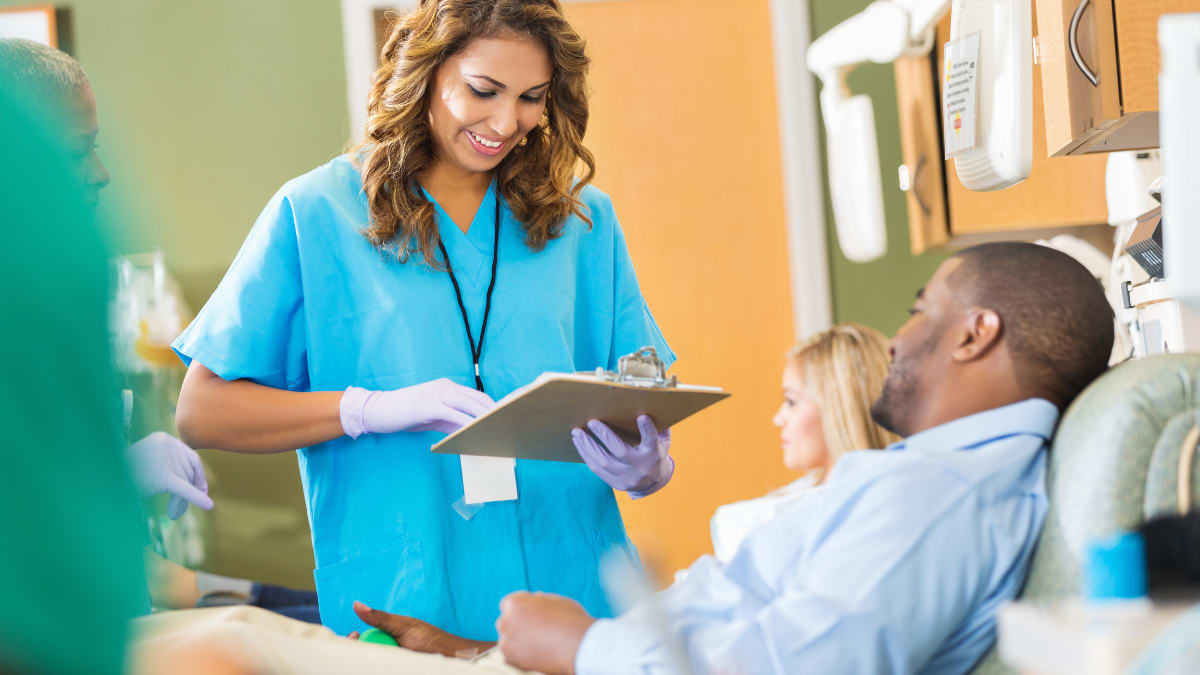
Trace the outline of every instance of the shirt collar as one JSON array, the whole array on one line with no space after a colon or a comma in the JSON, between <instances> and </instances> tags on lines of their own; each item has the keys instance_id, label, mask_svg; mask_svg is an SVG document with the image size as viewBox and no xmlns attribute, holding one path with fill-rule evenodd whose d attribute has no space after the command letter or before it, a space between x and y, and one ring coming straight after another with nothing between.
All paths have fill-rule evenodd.
<instances>
[{"instance_id":1,"label":"shirt collar","mask_svg":"<svg viewBox=\"0 0 1200 675\"><path fill-rule=\"evenodd\" d=\"M1052 437L1059 414L1057 407L1048 401L1040 398L1033 398L963 417L917 433L888 446L886 450L902 450L917 451L967 449L1007 436L1029 434L1048 440Z\"/></svg>"}]
</instances>

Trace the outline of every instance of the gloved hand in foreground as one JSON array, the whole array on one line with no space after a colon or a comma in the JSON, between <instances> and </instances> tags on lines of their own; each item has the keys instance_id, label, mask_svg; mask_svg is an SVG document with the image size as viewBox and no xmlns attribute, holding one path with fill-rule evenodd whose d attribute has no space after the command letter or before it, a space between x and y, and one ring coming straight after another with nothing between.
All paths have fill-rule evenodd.
<instances>
[{"instance_id":1,"label":"gloved hand in foreground","mask_svg":"<svg viewBox=\"0 0 1200 675\"><path fill-rule=\"evenodd\" d=\"M196 452L183 442L164 432L153 432L127 448L126 454L136 486L144 497L164 492L171 493L168 508L168 516L173 520L181 516L187 508L189 502L205 510L213 509L213 502L207 493L208 487L204 469Z\"/></svg>"},{"instance_id":2,"label":"gloved hand in foreground","mask_svg":"<svg viewBox=\"0 0 1200 675\"><path fill-rule=\"evenodd\" d=\"M606 425L598 420L591 420L586 424L594 437L581 428L572 429L572 439L583 460L592 471L614 489L625 490L634 498L648 496L665 486L673 476L674 462L669 454L670 438L670 428L659 433L650 417L641 414L636 421L642 438L638 446L630 446Z\"/></svg>"},{"instance_id":3,"label":"gloved hand in foreground","mask_svg":"<svg viewBox=\"0 0 1200 675\"><path fill-rule=\"evenodd\" d=\"M344 432L353 439L365 433L392 433L402 431L436 431L451 433L481 415L494 406L494 402L488 395L445 378L440 378L401 389L386 391L372 391L356 387L349 387L342 396L340 403L340 417Z\"/></svg>"}]
</instances>

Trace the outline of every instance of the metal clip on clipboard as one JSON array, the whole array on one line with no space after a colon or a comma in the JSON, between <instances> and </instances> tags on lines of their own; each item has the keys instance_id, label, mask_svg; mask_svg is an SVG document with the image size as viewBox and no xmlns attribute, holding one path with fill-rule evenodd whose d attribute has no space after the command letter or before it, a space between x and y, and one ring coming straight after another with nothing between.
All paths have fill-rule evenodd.
<instances>
[{"instance_id":1,"label":"metal clip on clipboard","mask_svg":"<svg viewBox=\"0 0 1200 675\"><path fill-rule=\"evenodd\" d=\"M608 381L635 386L658 388L677 387L678 381L676 375L666 378L666 365L657 357L656 348L649 346L645 346L633 353L619 358L618 363L618 372L607 371L600 367L596 368L595 375L597 380Z\"/></svg>"},{"instance_id":2,"label":"metal clip on clipboard","mask_svg":"<svg viewBox=\"0 0 1200 675\"><path fill-rule=\"evenodd\" d=\"M728 393L717 387L686 384L666 375L666 368L652 347L645 347L618 360L617 373L601 370L572 373L546 372L524 387L511 393L488 411L431 447L434 453L570 462L582 461L571 439L570 429L583 426L591 419L601 419L618 433L636 441L638 437L636 418L646 413L667 428L728 397Z\"/></svg>"}]
</instances>

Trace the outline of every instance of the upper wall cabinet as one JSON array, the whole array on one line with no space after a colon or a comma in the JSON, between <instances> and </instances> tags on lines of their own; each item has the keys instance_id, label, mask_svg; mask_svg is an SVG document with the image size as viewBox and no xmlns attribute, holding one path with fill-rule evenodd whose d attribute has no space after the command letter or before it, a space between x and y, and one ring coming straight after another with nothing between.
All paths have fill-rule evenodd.
<instances>
[{"instance_id":1,"label":"upper wall cabinet","mask_svg":"<svg viewBox=\"0 0 1200 675\"><path fill-rule=\"evenodd\" d=\"M958 180L953 161L944 159L940 111L943 45L949 38L949 16L938 24L932 54L896 60L894 67L899 109L900 135L904 165L900 168L901 188L906 190L912 252L958 248L985 241L1003 239L1032 239L1066 231L1081 235L1095 234L1083 231L1107 222L1107 210L1104 192L1105 156L1051 157L1047 151L1042 110L1042 88L1035 74L1033 81L1033 161L1029 178L1012 187L994 192L971 192ZM1109 228L1097 228L1101 238L1112 238Z\"/></svg>"},{"instance_id":2,"label":"upper wall cabinet","mask_svg":"<svg viewBox=\"0 0 1200 675\"><path fill-rule=\"evenodd\" d=\"M1161 14L1200 11L1200 0L1034 0L1037 30L1037 56L1044 99L1046 146L1051 155L1071 155L1158 147L1158 87L1159 53L1156 25Z\"/></svg>"}]
</instances>

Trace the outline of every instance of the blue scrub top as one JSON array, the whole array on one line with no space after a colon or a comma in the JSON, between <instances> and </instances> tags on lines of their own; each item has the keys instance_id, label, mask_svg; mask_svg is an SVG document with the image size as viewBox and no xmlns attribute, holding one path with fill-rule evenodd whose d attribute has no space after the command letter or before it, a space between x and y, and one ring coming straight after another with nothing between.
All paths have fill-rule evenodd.
<instances>
[{"instance_id":1,"label":"blue scrub top","mask_svg":"<svg viewBox=\"0 0 1200 675\"><path fill-rule=\"evenodd\" d=\"M468 639L494 640L499 599L515 590L548 591L575 598L595 617L612 615L599 583L598 560L613 546L634 555L611 489L582 464L517 460L518 501L489 503L467 520L453 506L463 495L459 457L429 452L443 434L423 432L344 437L297 451L317 562L315 577L323 623L341 634L365 628L352 611L352 601L424 620ZM443 377L473 388L475 370L450 276L415 259L403 265L361 235L369 220L360 174L346 155L287 183L264 209L227 274L199 315L173 345L185 365L195 359L226 380L244 379L291 391L341 391L350 385L387 391ZM625 242L608 195L589 185L581 194L593 227L572 216L560 236L538 253L526 247L524 228L502 203L498 272L480 368L487 393L497 400L546 371L615 369L619 357L651 344L668 364L675 361L641 295ZM481 326L492 257L496 192L492 183L466 235L437 207L436 216L476 337Z\"/></svg>"}]
</instances>

